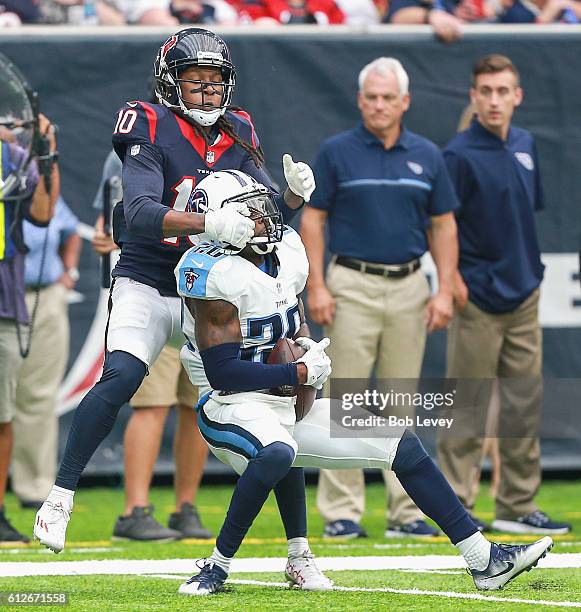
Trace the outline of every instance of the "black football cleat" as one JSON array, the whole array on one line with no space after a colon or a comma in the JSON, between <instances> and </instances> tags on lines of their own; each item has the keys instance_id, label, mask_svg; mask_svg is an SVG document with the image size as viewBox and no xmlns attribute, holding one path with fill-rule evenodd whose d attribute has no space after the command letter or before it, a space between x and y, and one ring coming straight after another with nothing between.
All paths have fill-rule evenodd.
<instances>
[{"instance_id":1,"label":"black football cleat","mask_svg":"<svg viewBox=\"0 0 581 612\"><path fill-rule=\"evenodd\" d=\"M200 567L200 572L192 577L188 580L180 585L178 592L183 595L198 596L212 595L222 590L224 583L227 578L226 572L209 560L205 560L204 565Z\"/></svg>"}]
</instances>

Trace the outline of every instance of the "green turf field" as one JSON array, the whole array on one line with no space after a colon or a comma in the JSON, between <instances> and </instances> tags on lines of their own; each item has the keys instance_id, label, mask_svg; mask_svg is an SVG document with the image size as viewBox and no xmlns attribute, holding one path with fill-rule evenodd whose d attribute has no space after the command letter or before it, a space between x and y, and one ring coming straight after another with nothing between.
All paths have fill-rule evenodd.
<instances>
[{"instance_id":1,"label":"green turf field","mask_svg":"<svg viewBox=\"0 0 581 612\"><path fill-rule=\"evenodd\" d=\"M406 539L387 539L383 537L385 504L383 485L373 484L367 487L367 510L363 523L370 535L369 539L327 541L321 538L322 522L315 509L313 486L308 491L310 533L313 552L320 558L343 557L328 562L345 562L347 568L356 568L362 557L375 557L368 564L393 561L392 556L417 557L417 569L345 570L324 572L342 589L329 593L305 593L280 586L284 579L281 571L258 572L247 566L244 573L231 573L232 582L227 591L208 600L177 596L177 588L183 578L194 571L193 560L210 554L213 544L190 540L165 544L147 544L110 542L114 520L123 507L122 490L90 489L78 492L68 535L67 549L58 556L34 544L0 548L0 591L67 591L70 601L67 610L190 610L194 609L241 610L306 610L390 609L421 610L483 610L502 605L504 610L561 609L581 606L581 487L576 482L547 482L538 497L539 505L553 517L574 523L574 532L566 536L557 536L553 554L571 553L563 569L537 569L518 578L501 591L490 594L477 593L470 577L457 567L429 572L424 566L425 555L456 555L455 550L443 536L429 542ZM70 562L61 573L79 571L89 561L165 560L180 563L179 569L159 571L145 567L128 575L70 575L5 577L14 563L34 562L34 567L47 562ZM270 499L256 522L240 552L238 558L286 557L286 547L281 524L274 501ZM202 488L197 502L205 524L216 533L220 526L232 486L208 486ZM171 488L157 488L151 493L157 517L164 521L174 509ZM34 512L19 510L15 498L8 496L7 513L17 528L27 533L31 531ZM493 503L484 487L475 514L486 520L492 520ZM493 539L506 542L515 540L509 536L494 533ZM531 541L534 537L522 537L517 541ZM248 584L243 581L255 581L261 584Z\"/></svg>"}]
</instances>

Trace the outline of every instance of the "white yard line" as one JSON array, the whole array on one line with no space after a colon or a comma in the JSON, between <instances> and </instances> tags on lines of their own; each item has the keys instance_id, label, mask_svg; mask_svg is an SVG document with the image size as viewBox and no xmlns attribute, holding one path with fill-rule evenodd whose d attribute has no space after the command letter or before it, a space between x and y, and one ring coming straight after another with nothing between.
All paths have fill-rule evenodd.
<instances>
[{"instance_id":1,"label":"white yard line","mask_svg":"<svg viewBox=\"0 0 581 612\"><path fill-rule=\"evenodd\" d=\"M385 593L418 596L431 596L449 598L508 603L528 604L538 606L577 608L581 608L581 602L538 600L523 599L521 598L508 598L489 595L483 595L476 593L465 593L449 591L437 591L414 589L399 589L386 587L380 588L348 587L334 586L333 591L352 592ZM226 581L230 584L245 585L252 585L270 587L287 587L289 584L282 582L272 582L255 580L233 579ZM163 575L150 575L151 578L159 578L173 580L184 580L190 576Z\"/></svg>"},{"instance_id":2,"label":"white yard line","mask_svg":"<svg viewBox=\"0 0 581 612\"><path fill-rule=\"evenodd\" d=\"M118 560L88 560L53 562L0 562L0 577L36 576L45 575L94 575L185 574L191 573L195 568L193 559L141 560L116 559ZM317 565L322 571L367 570L430 570L463 569L466 565L461 555L424 555L422 556L374 556L352 557L317 557ZM241 558L232 560L231 573L262 573L283 571L286 562L285 558ZM564 554L548 554L546 558L539 561L539 568L581 568L581 553L566 553Z\"/></svg>"},{"instance_id":3,"label":"white yard line","mask_svg":"<svg viewBox=\"0 0 581 612\"><path fill-rule=\"evenodd\" d=\"M53 551L45 548L32 549L28 548L13 548L1 549L0 547L0 555L36 554L43 555L54 555ZM67 548L67 553L112 553L121 551L122 547L80 547L76 548Z\"/></svg>"},{"instance_id":4,"label":"white yard line","mask_svg":"<svg viewBox=\"0 0 581 612\"><path fill-rule=\"evenodd\" d=\"M435 591L415 589L377 588L349 587L334 586L332 590L347 592L358 592L381 593L400 594L418 596L432 596L450 598L485 601L508 603L516 603L529 604L537 606L564 607L581 608L581 602L534 600L515 598L508 598L485 595L481 595L477 593L464 593L449 591ZM246 585L273 586L279 587L288 585L285 583L270 583L265 581L247 580L228 580L228 583Z\"/></svg>"}]
</instances>

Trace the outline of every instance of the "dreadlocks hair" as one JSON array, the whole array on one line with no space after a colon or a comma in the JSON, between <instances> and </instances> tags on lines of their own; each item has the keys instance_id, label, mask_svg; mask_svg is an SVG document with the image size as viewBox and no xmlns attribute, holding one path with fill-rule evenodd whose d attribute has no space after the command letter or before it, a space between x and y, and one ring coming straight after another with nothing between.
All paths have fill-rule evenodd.
<instances>
[{"instance_id":1,"label":"dreadlocks hair","mask_svg":"<svg viewBox=\"0 0 581 612\"><path fill-rule=\"evenodd\" d=\"M217 122L217 127L229 136L246 151L247 151L253 160L257 168L261 167L264 163L264 155L261 147L259 146L256 148L242 139L235 131L232 124L224 116L220 116ZM241 110L239 107L230 106L229 109L234 111Z\"/></svg>"},{"instance_id":2,"label":"dreadlocks hair","mask_svg":"<svg viewBox=\"0 0 581 612\"><path fill-rule=\"evenodd\" d=\"M264 154L260 145L256 148L242 139L234 129L233 125L224 116L220 116L215 126L233 139L235 143L242 147L252 158L257 168L261 167L264 163ZM200 125L193 121L189 121L198 135L204 139L207 148L208 144L207 135ZM229 106L228 110L241 110L239 107Z\"/></svg>"}]
</instances>

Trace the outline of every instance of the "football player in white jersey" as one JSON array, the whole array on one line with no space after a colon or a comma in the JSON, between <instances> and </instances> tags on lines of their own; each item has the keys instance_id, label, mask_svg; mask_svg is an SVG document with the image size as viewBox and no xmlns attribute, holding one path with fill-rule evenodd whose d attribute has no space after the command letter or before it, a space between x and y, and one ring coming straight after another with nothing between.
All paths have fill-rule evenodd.
<instances>
[{"instance_id":1,"label":"football player in white jersey","mask_svg":"<svg viewBox=\"0 0 581 612\"><path fill-rule=\"evenodd\" d=\"M207 595L220 591L227 577L232 559L270 493L274 490L288 541L288 559L285 575L291 585L307 590L330 590L333 584L316 567L307 538L305 491L303 467L347 468L366 467L392 469L414 502L439 525L463 555L478 589L498 589L524 570L532 568L553 544L548 536L528 546L497 545L484 538L414 433L404 429L396 438L344 438L339 445L330 433L331 400L317 400L305 418L295 423L294 397L277 396L275 389L302 384L320 389L331 373L331 363L325 352L328 338L317 343L310 339L299 295L305 287L309 265L299 235L284 225L270 191L244 172L218 171L201 181L193 195L197 210L213 210L244 202L257 226L256 235L241 252L224 243L204 242L186 252L175 269L178 291L183 300L182 328L189 342L181 350L182 361L193 383L207 390L198 404L199 429L217 458L233 467L240 475L212 555L200 567L200 572L180 586L179 592L188 595ZM302 357L289 364L267 364L268 355L280 337L294 338L306 351Z\"/></svg>"}]
</instances>

